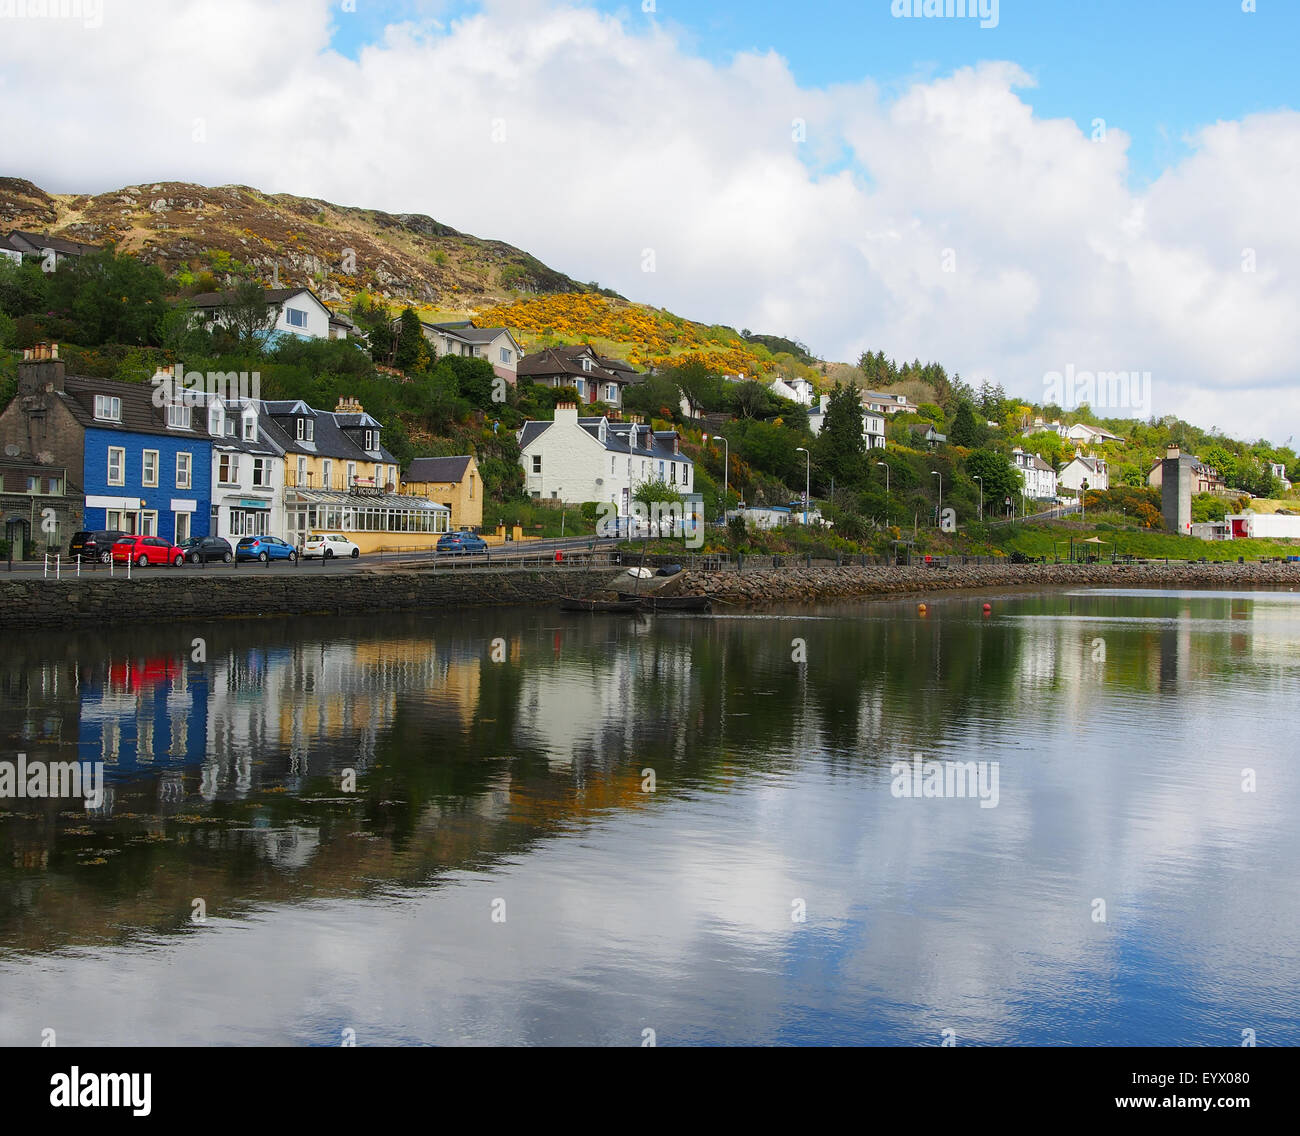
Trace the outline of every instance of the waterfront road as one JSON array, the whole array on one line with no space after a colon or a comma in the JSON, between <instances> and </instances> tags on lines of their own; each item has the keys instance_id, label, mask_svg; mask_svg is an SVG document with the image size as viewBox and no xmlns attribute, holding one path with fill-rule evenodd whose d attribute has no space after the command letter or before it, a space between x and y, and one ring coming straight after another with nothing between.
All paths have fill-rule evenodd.
<instances>
[{"instance_id":1,"label":"waterfront road","mask_svg":"<svg viewBox=\"0 0 1300 1136\"><path fill-rule=\"evenodd\" d=\"M191 575L240 576L252 573L339 574L361 571L424 568L455 570L473 567L544 566L553 563L556 550L568 554L586 552L589 548L607 552L618 544L618 539L589 537L533 540L494 546L485 554L437 554L428 550L363 554L356 559L344 559L259 562L188 564L179 569L157 566L131 569L132 575L142 574L146 576ZM41 560L12 563L13 577L55 576L55 564L52 558L47 565ZM87 563L81 565L81 575L92 578L109 577L109 565ZM76 563L64 557L59 568L61 576L76 576ZM126 575L125 566L113 566L113 577ZM0 579L10 574L6 562L0 561Z\"/></svg>"}]
</instances>

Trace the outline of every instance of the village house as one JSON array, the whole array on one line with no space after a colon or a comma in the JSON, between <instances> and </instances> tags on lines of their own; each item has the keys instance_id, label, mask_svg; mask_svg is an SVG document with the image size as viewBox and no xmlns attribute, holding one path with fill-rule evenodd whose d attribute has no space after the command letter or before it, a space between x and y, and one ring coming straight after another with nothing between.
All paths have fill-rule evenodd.
<instances>
[{"instance_id":1,"label":"village house","mask_svg":"<svg viewBox=\"0 0 1300 1136\"><path fill-rule=\"evenodd\" d=\"M335 315L310 288L266 288L263 293L268 322L267 341L272 342L286 334L305 339L347 338L350 322ZM210 327L227 325L229 321L227 309L235 297L234 289L217 292L201 293L192 297L189 302L199 324Z\"/></svg>"},{"instance_id":2,"label":"village house","mask_svg":"<svg viewBox=\"0 0 1300 1136\"><path fill-rule=\"evenodd\" d=\"M572 503L589 501L614 503L620 517L626 517L637 487L651 481L661 481L686 496L694 492L693 462L680 448L680 437L676 431L655 431L639 421L616 421L603 417L580 418L576 404L557 404L553 421L528 420L518 433L526 490L532 497Z\"/></svg>"},{"instance_id":3,"label":"village house","mask_svg":"<svg viewBox=\"0 0 1300 1136\"><path fill-rule=\"evenodd\" d=\"M913 444L922 443L932 450L938 445L947 444L947 436L937 431L934 425L929 423L910 425L909 430Z\"/></svg>"},{"instance_id":4,"label":"village house","mask_svg":"<svg viewBox=\"0 0 1300 1136\"><path fill-rule=\"evenodd\" d=\"M539 385L554 389L571 387L576 390L582 403L589 404L601 402L612 408L621 408L623 404L623 389L642 377L623 361L599 355L587 343L549 348L524 356L519 362L517 372L520 377L527 377Z\"/></svg>"},{"instance_id":5,"label":"village house","mask_svg":"<svg viewBox=\"0 0 1300 1136\"><path fill-rule=\"evenodd\" d=\"M813 384L805 378L800 377L785 379L778 376L771 383L769 388L774 394L807 407L811 407L814 403L816 396Z\"/></svg>"},{"instance_id":6,"label":"village house","mask_svg":"<svg viewBox=\"0 0 1300 1136\"><path fill-rule=\"evenodd\" d=\"M1061 468L1057 477L1057 484L1060 489L1069 489L1077 496L1086 480L1088 490L1104 491L1109 488L1109 474L1107 463L1102 459L1083 456L1077 452L1075 456Z\"/></svg>"},{"instance_id":7,"label":"village house","mask_svg":"<svg viewBox=\"0 0 1300 1136\"><path fill-rule=\"evenodd\" d=\"M907 411L915 411L916 407L910 404L905 395L888 394L866 390L860 390L859 397L865 409L888 416Z\"/></svg>"},{"instance_id":8,"label":"village house","mask_svg":"<svg viewBox=\"0 0 1300 1136\"><path fill-rule=\"evenodd\" d=\"M70 484L64 467L23 460L0 459L0 538L7 543L11 559L20 560L49 552L65 550L71 534L81 527L83 500L78 477ZM4 449L19 449L12 443Z\"/></svg>"},{"instance_id":9,"label":"village house","mask_svg":"<svg viewBox=\"0 0 1300 1136\"><path fill-rule=\"evenodd\" d=\"M492 365L495 372L513 385L516 380L518 364L523 354L522 348L509 330L504 327L480 328L471 320L435 324L421 323L421 330L436 356L457 355L487 359Z\"/></svg>"},{"instance_id":10,"label":"village house","mask_svg":"<svg viewBox=\"0 0 1300 1136\"><path fill-rule=\"evenodd\" d=\"M101 251L101 246L74 241L68 239L14 229L0 243L0 250L11 254L8 259L16 259L21 263L22 258L27 257L39 259L52 270L68 259L75 259Z\"/></svg>"},{"instance_id":11,"label":"village house","mask_svg":"<svg viewBox=\"0 0 1300 1136\"><path fill-rule=\"evenodd\" d=\"M1019 447L1012 449L1013 462L1021 478L1024 496L1036 500L1055 500L1057 493L1057 475L1052 466L1035 453L1028 453Z\"/></svg>"},{"instance_id":12,"label":"village house","mask_svg":"<svg viewBox=\"0 0 1300 1136\"><path fill-rule=\"evenodd\" d=\"M868 449L882 448L886 447L885 422L884 413L869 409L864 406L862 411L863 435ZM810 430L815 436L820 434L824 424L830 400L828 395L821 395L815 408L808 412L808 422Z\"/></svg>"},{"instance_id":13,"label":"village house","mask_svg":"<svg viewBox=\"0 0 1300 1136\"><path fill-rule=\"evenodd\" d=\"M1191 487L1192 494L1207 493L1227 494L1228 490L1222 478L1216 469L1207 465L1193 455L1180 453L1179 458L1183 478ZM1161 489L1163 482L1163 461L1157 460L1147 474L1146 479L1148 486Z\"/></svg>"},{"instance_id":14,"label":"village house","mask_svg":"<svg viewBox=\"0 0 1300 1136\"><path fill-rule=\"evenodd\" d=\"M59 472L65 489L69 480L80 488L83 497L65 501L61 515L70 518L80 505L78 528L113 529L177 541L208 534L211 467L211 440L194 426L188 406L155 407L152 386L100 378L68 375L57 346L41 345L26 351L18 369L18 393L0 415L0 448L7 457ZM62 544L71 534L60 529L53 543Z\"/></svg>"},{"instance_id":15,"label":"village house","mask_svg":"<svg viewBox=\"0 0 1300 1136\"><path fill-rule=\"evenodd\" d=\"M1284 463L1278 462L1270 462L1269 467L1271 475L1281 483L1284 491L1290 491L1293 486L1286 474L1286 467Z\"/></svg>"},{"instance_id":16,"label":"village house","mask_svg":"<svg viewBox=\"0 0 1300 1136\"><path fill-rule=\"evenodd\" d=\"M1085 445L1091 446L1109 442L1123 444L1124 439L1117 435L1105 429L1084 423L1076 423L1067 428L1064 432L1063 437L1068 440Z\"/></svg>"},{"instance_id":17,"label":"village house","mask_svg":"<svg viewBox=\"0 0 1300 1136\"><path fill-rule=\"evenodd\" d=\"M450 525L453 530L480 529L483 522L483 488L476 460L473 455L426 457L413 459L403 475L399 491L404 495L413 495L429 499L445 506L450 510Z\"/></svg>"},{"instance_id":18,"label":"village house","mask_svg":"<svg viewBox=\"0 0 1300 1136\"><path fill-rule=\"evenodd\" d=\"M224 400L210 395L206 408L206 429L212 441L211 510L208 534L225 538L234 546L241 537L257 535L282 535L285 531L284 488L285 454L269 441L259 422L259 403L253 400Z\"/></svg>"}]
</instances>

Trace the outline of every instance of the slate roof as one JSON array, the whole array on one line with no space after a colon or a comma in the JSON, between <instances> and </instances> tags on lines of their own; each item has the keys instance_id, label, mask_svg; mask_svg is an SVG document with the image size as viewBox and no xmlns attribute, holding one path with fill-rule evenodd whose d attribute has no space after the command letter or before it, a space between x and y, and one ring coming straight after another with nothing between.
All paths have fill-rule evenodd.
<instances>
[{"instance_id":1,"label":"slate roof","mask_svg":"<svg viewBox=\"0 0 1300 1136\"><path fill-rule=\"evenodd\" d=\"M597 355L586 343L550 348L521 357L517 365L517 374L524 376L544 376L565 375L627 384L639 377L626 364ZM586 354L594 360L590 369L584 369L579 360ZM621 364L612 368L604 366L606 362Z\"/></svg>"},{"instance_id":2,"label":"slate roof","mask_svg":"<svg viewBox=\"0 0 1300 1136\"><path fill-rule=\"evenodd\" d=\"M67 375L64 381L64 390L59 397L80 425L87 428L191 438L207 439L206 431L197 418L200 408L192 410L193 429L173 428L167 425L165 408L153 406L154 386L103 378ZM121 418L117 421L98 420L94 415L94 397L98 394L121 398Z\"/></svg>"},{"instance_id":3,"label":"slate roof","mask_svg":"<svg viewBox=\"0 0 1300 1136\"><path fill-rule=\"evenodd\" d=\"M59 237L14 229L5 237L5 244L12 249L29 254L42 252L47 248L53 249L57 254L69 256L82 256L101 251L101 246L74 241Z\"/></svg>"},{"instance_id":4,"label":"slate roof","mask_svg":"<svg viewBox=\"0 0 1300 1136\"><path fill-rule=\"evenodd\" d=\"M259 426L282 452L308 454L348 461L381 461L387 464L398 464L394 455L381 445L378 451L368 452L345 431L361 429L363 420L372 428L382 429L382 425L367 414L340 413L308 409L314 424L314 438L312 442L298 441L292 420L303 415L293 411L298 402L281 401L260 403Z\"/></svg>"},{"instance_id":5,"label":"slate roof","mask_svg":"<svg viewBox=\"0 0 1300 1136\"><path fill-rule=\"evenodd\" d=\"M264 302L268 305L282 303L298 295L305 293L311 295L328 313L330 309L308 287L290 287L275 289L264 289ZM220 307L230 302L235 296L235 289L202 293L190 297L189 302L195 308L211 308Z\"/></svg>"},{"instance_id":6,"label":"slate roof","mask_svg":"<svg viewBox=\"0 0 1300 1136\"><path fill-rule=\"evenodd\" d=\"M460 456L426 457L413 459L402 480L410 482L457 483L463 479L471 461L471 457L467 455Z\"/></svg>"}]
</instances>

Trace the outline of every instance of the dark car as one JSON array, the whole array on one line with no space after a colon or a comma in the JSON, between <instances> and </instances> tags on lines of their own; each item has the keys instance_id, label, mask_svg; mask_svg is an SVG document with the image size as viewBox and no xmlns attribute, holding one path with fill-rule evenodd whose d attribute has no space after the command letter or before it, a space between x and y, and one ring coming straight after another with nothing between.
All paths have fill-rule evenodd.
<instances>
[{"instance_id":1,"label":"dark car","mask_svg":"<svg viewBox=\"0 0 1300 1136\"><path fill-rule=\"evenodd\" d=\"M111 558L111 547L121 538L130 534L117 530L87 530L75 532L70 542L69 555L74 558L84 560L92 560L108 563Z\"/></svg>"},{"instance_id":2,"label":"dark car","mask_svg":"<svg viewBox=\"0 0 1300 1136\"><path fill-rule=\"evenodd\" d=\"M230 563L234 557L234 553L228 541L221 537L209 536L207 537L191 537L180 545L189 563L209 562L215 560Z\"/></svg>"},{"instance_id":3,"label":"dark car","mask_svg":"<svg viewBox=\"0 0 1300 1136\"><path fill-rule=\"evenodd\" d=\"M270 560L286 560L292 563L299 558L295 546L273 536L261 535L243 537L237 543L235 553L237 560L257 560L264 563Z\"/></svg>"},{"instance_id":4,"label":"dark car","mask_svg":"<svg viewBox=\"0 0 1300 1136\"><path fill-rule=\"evenodd\" d=\"M463 553L486 552L489 546L486 541L472 532L463 531L444 534L437 543L436 548L437 553Z\"/></svg>"}]
</instances>

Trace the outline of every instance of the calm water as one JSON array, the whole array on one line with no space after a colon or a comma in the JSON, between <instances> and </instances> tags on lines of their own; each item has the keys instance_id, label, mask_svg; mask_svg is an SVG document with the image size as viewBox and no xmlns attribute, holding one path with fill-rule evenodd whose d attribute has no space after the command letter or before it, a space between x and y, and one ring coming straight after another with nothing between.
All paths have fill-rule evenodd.
<instances>
[{"instance_id":1,"label":"calm water","mask_svg":"<svg viewBox=\"0 0 1300 1136\"><path fill-rule=\"evenodd\" d=\"M594 618L518 609L424 618L192 624L74 636L6 637L0 653L0 756L105 761L110 795L90 814L75 801L0 800L0 1043L34 1045L52 1028L60 1045L338 1044L351 1029L358 1044L641 1044L649 1029L661 1044L938 1044L951 1029L960 1044L1219 1044L1300 1042L1300 661L1300 594L1089 593L1016 595L936 599L923 619L911 601L710 617ZM896 797L890 764L924 760L997 762L998 801Z\"/></svg>"}]
</instances>

